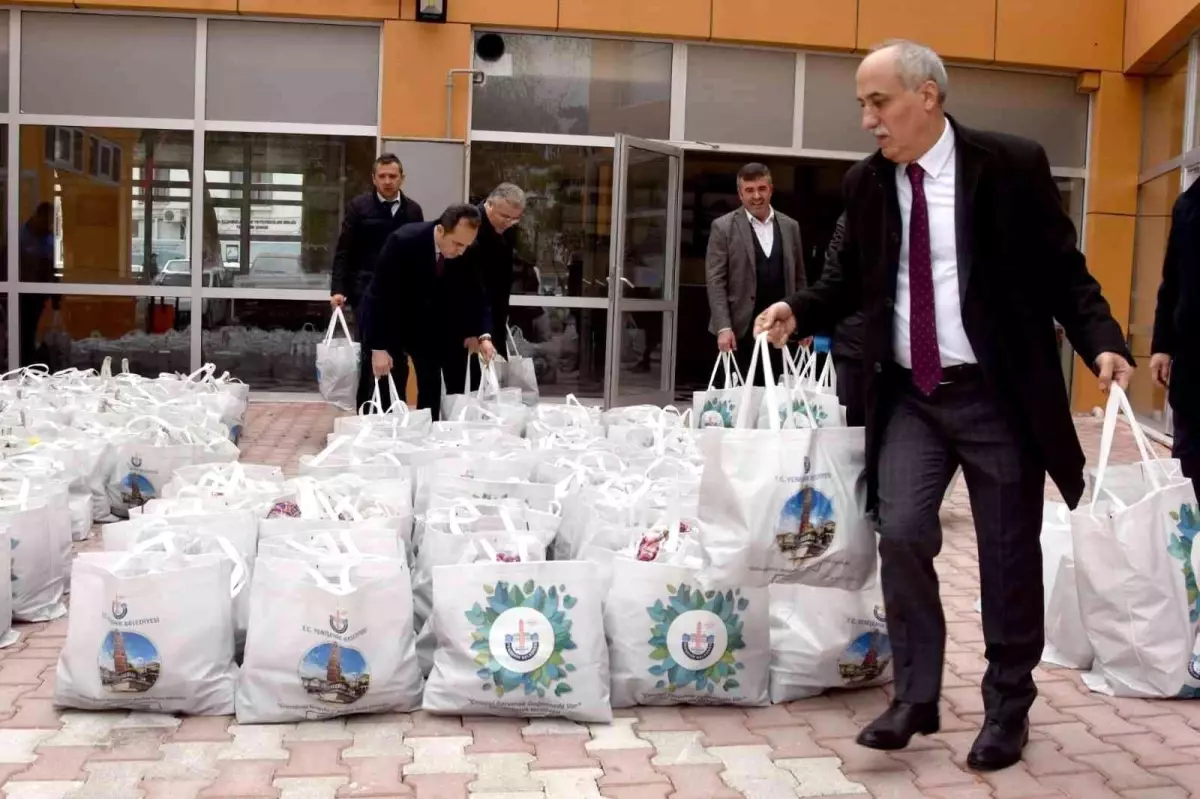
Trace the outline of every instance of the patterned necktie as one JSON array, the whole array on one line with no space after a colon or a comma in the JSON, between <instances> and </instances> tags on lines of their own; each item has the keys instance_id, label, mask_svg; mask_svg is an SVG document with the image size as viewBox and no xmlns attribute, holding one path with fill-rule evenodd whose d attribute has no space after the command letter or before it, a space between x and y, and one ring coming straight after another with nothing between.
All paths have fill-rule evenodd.
<instances>
[{"instance_id":1,"label":"patterned necktie","mask_svg":"<svg viewBox=\"0 0 1200 799\"><path fill-rule=\"evenodd\" d=\"M912 188L912 206L909 227L910 347L913 384L927 396L931 395L941 381L943 376L937 334L928 208L924 188L924 169L915 162L908 165L907 172Z\"/></svg>"}]
</instances>

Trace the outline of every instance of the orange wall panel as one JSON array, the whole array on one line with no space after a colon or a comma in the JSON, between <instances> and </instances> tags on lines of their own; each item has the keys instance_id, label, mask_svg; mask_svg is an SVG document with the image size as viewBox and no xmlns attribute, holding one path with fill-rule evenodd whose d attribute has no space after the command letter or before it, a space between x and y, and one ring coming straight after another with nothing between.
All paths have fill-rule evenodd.
<instances>
[{"instance_id":1,"label":"orange wall panel","mask_svg":"<svg viewBox=\"0 0 1200 799\"><path fill-rule=\"evenodd\" d=\"M75 6L81 9L125 9L154 11L159 10L213 13L237 13L238 0L75 0Z\"/></svg>"},{"instance_id":2,"label":"orange wall panel","mask_svg":"<svg viewBox=\"0 0 1200 799\"><path fill-rule=\"evenodd\" d=\"M720 40L846 49L854 49L856 42L857 19L858 13L857 0L712 0L712 39Z\"/></svg>"},{"instance_id":3,"label":"orange wall panel","mask_svg":"<svg viewBox=\"0 0 1200 799\"><path fill-rule=\"evenodd\" d=\"M239 12L243 14L290 16L317 18L369 19L399 19L400 0L239 0Z\"/></svg>"},{"instance_id":4,"label":"orange wall panel","mask_svg":"<svg viewBox=\"0 0 1200 799\"><path fill-rule=\"evenodd\" d=\"M1125 0L998 0L996 39L996 61L1052 67L1121 71L1122 66Z\"/></svg>"},{"instance_id":5,"label":"orange wall panel","mask_svg":"<svg viewBox=\"0 0 1200 799\"><path fill-rule=\"evenodd\" d=\"M857 45L861 49L867 49L889 38L907 38L930 46L945 58L992 61L995 53L995 34L996 0L859 0Z\"/></svg>"},{"instance_id":6,"label":"orange wall panel","mask_svg":"<svg viewBox=\"0 0 1200 799\"><path fill-rule=\"evenodd\" d=\"M1137 211L1137 184L1142 148L1142 103L1144 82L1141 78L1127 77L1117 72L1102 72L1101 85L1093 99L1088 185L1088 209L1094 213L1134 215Z\"/></svg>"},{"instance_id":7,"label":"orange wall panel","mask_svg":"<svg viewBox=\"0 0 1200 799\"><path fill-rule=\"evenodd\" d=\"M556 28L558 19L558 0L518 0L511 2L496 2L496 0L453 0L448 6L448 22L488 25L499 25L517 27L544 28Z\"/></svg>"},{"instance_id":8,"label":"orange wall panel","mask_svg":"<svg viewBox=\"0 0 1200 799\"><path fill-rule=\"evenodd\" d=\"M471 27L463 24L429 24L401 20L384 22L381 137L445 138L446 134L446 78L449 70L471 68L473 41ZM466 74L455 77L453 138L465 138L470 87Z\"/></svg>"},{"instance_id":9,"label":"orange wall panel","mask_svg":"<svg viewBox=\"0 0 1200 799\"><path fill-rule=\"evenodd\" d=\"M1100 283L1105 297L1111 306L1112 313L1123 329L1127 331L1131 296L1131 275L1135 235L1136 220L1134 216L1091 213L1087 216L1086 251L1088 255L1088 266L1091 273ZM1097 387L1097 381L1089 367L1077 359L1073 379L1072 402L1075 410L1086 412L1097 406L1103 407L1104 400Z\"/></svg>"},{"instance_id":10,"label":"orange wall panel","mask_svg":"<svg viewBox=\"0 0 1200 799\"><path fill-rule=\"evenodd\" d=\"M1124 63L1125 71L1145 72L1166 61L1176 51L1185 45L1193 29L1200 25L1200 3L1195 0L1126 0L1124 40Z\"/></svg>"},{"instance_id":11,"label":"orange wall panel","mask_svg":"<svg viewBox=\"0 0 1200 799\"><path fill-rule=\"evenodd\" d=\"M559 28L566 30L591 31L706 39L711 36L712 0L559 0Z\"/></svg>"}]
</instances>

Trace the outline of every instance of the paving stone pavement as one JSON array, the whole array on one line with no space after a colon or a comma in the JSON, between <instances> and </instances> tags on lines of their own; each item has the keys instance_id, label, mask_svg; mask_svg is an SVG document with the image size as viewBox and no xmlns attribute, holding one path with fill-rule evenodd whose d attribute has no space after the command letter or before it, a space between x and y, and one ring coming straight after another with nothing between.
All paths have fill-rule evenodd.
<instances>
[{"instance_id":1,"label":"paving stone pavement","mask_svg":"<svg viewBox=\"0 0 1200 799\"><path fill-rule=\"evenodd\" d=\"M908 751L888 754L858 748L852 736L889 702L889 688L840 693L763 709L642 708L621 712L612 726L557 721L433 717L420 712L276 726L239 726L229 718L171 718L151 714L56 711L52 706L55 664L67 631L66 618L45 624L19 625L21 643L0 652L0 786L11 799L161 799L397 797L420 799L695 799L871 796L881 799L973 797L1004 799L1051 796L1085 799L1171 799L1200 794L1200 702L1116 700L1087 693L1074 671L1040 668L1037 675L1041 694L1033 710L1031 739L1023 764L998 774L980 775L967 771L964 761L982 716L978 684L985 666L979 616L972 610L979 588L970 509L961 485L944 507L945 545L938 563L949 634L941 734L916 741ZM334 415L324 404L252 404L242 445L245 461L280 465L294 474L299 455L320 450ZM1097 452L1098 421L1079 419L1080 432L1090 456ZM1133 442L1123 439L1117 449L1121 461L1133 460Z\"/></svg>"}]
</instances>

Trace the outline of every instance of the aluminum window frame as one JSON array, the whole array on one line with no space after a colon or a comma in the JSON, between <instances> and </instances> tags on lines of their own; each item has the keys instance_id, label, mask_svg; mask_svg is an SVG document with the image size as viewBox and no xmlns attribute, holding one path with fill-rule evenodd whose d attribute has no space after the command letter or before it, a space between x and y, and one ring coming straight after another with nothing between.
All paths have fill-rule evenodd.
<instances>
[{"instance_id":1,"label":"aluminum window frame","mask_svg":"<svg viewBox=\"0 0 1200 799\"><path fill-rule=\"evenodd\" d=\"M206 136L210 132L255 133L373 138L375 155L380 154L383 84L383 23L364 20L324 20L253 15L236 16L165 11L24 7L0 8L0 14L9 14L9 106L0 110L0 123L8 128L6 189L8 249L7 254L8 278L0 281L0 291L7 296L8 368L17 368L20 354L19 296L25 294L190 299L194 310L190 324L190 361L193 371L201 366L204 324L202 308L205 299L233 299L307 302L328 300L328 291L313 289L235 288L212 288L203 286L203 269L193 269L190 286L82 283L36 283L19 280L20 192L20 135L23 126L57 126L85 128L148 129L192 132L191 219L204 218ZM168 118L72 115L20 114L22 38L22 12L187 19L195 23L194 104L191 118ZM219 121L206 119L208 24L212 19L311 25L334 25L378 29L379 84L375 125L342 125L270 122ZM194 234L187 250L192 263L202 263L204 235ZM275 392L255 392L255 396L276 396ZM287 394L311 399L312 395Z\"/></svg>"}]
</instances>

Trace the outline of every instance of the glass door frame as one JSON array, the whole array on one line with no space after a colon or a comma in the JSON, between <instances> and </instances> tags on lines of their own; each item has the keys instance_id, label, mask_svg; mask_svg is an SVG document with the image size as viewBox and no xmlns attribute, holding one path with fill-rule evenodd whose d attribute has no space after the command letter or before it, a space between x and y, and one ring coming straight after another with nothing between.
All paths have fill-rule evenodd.
<instances>
[{"instance_id":1,"label":"glass door frame","mask_svg":"<svg viewBox=\"0 0 1200 799\"><path fill-rule=\"evenodd\" d=\"M616 133L614 147L612 218L612 234L608 283L608 328L606 345L604 403L607 408L641 404L674 405L675 371L675 343L678 320L678 290L683 191L683 169L684 149L670 143ZM666 239L664 251L663 294L662 299L637 299L623 297L628 195L628 174L632 149L669 157L669 171L666 216ZM624 313L647 312L661 315L663 322L660 367L660 383L657 391L622 394L620 388L624 334Z\"/></svg>"}]
</instances>

